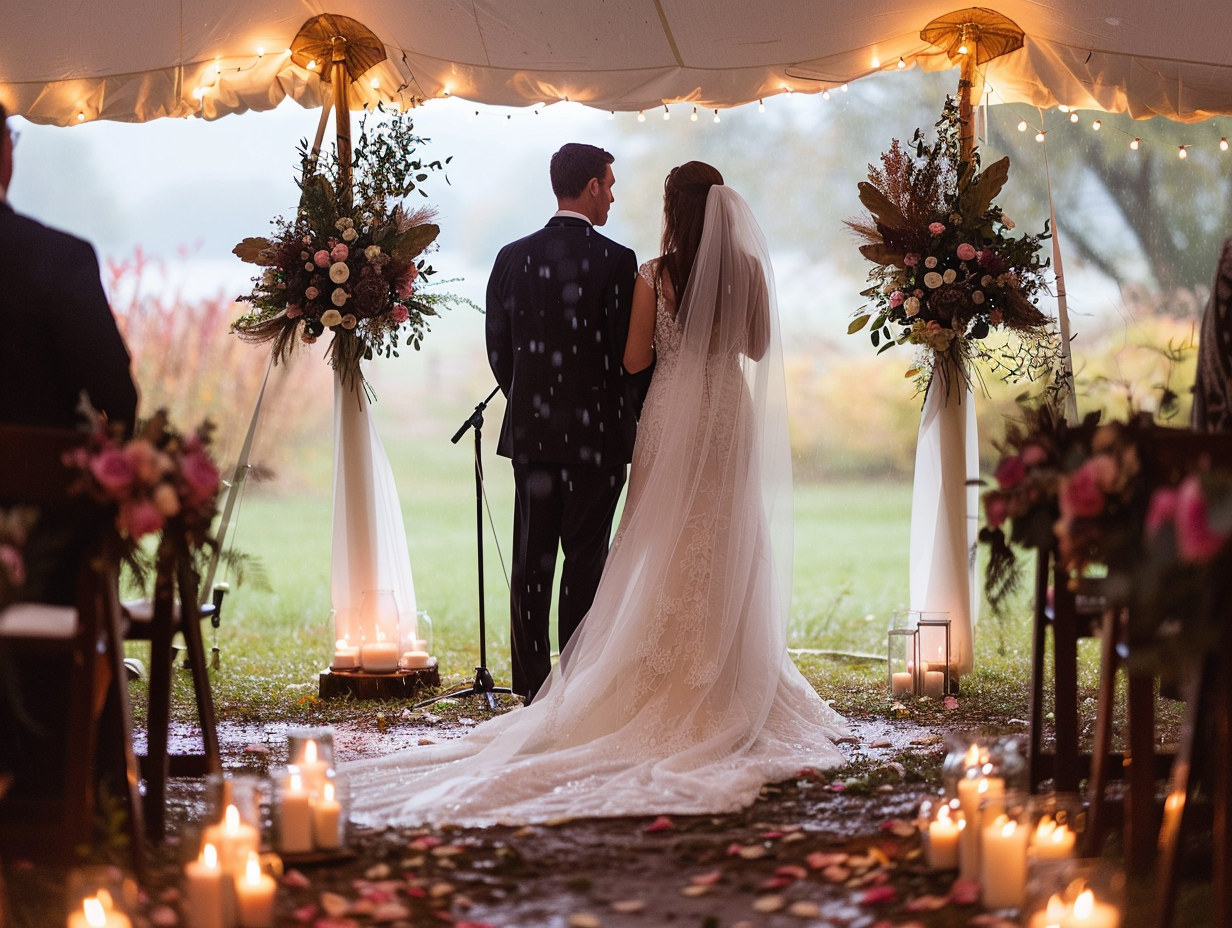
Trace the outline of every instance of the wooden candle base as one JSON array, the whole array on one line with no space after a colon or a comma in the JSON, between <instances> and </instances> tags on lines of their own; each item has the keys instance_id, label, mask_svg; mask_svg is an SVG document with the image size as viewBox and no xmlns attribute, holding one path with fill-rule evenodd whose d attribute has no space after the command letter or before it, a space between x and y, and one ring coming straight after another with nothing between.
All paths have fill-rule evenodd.
<instances>
[{"instance_id":1,"label":"wooden candle base","mask_svg":"<svg viewBox=\"0 0 1232 928\"><path fill-rule=\"evenodd\" d=\"M440 686L439 668L435 662L430 666L422 669L404 670L381 674L366 673L362 671L344 671L328 670L319 674L319 695L321 699L345 698L384 700L411 698L423 689Z\"/></svg>"}]
</instances>

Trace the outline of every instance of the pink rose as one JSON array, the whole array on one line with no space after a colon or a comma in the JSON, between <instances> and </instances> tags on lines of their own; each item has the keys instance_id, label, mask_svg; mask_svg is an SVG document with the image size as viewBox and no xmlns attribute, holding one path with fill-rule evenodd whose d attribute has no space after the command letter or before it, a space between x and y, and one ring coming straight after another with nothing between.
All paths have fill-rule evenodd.
<instances>
[{"instance_id":1,"label":"pink rose","mask_svg":"<svg viewBox=\"0 0 1232 928\"><path fill-rule=\"evenodd\" d=\"M933 222L928 227L931 234L937 236L941 234L945 231L946 227L943 223L937 222Z\"/></svg>"},{"instance_id":2,"label":"pink rose","mask_svg":"<svg viewBox=\"0 0 1232 928\"><path fill-rule=\"evenodd\" d=\"M349 250L347 245L343 243L338 243L331 250L330 255L334 262L342 262L346 261L349 255Z\"/></svg>"},{"instance_id":3,"label":"pink rose","mask_svg":"<svg viewBox=\"0 0 1232 928\"><path fill-rule=\"evenodd\" d=\"M1120 475L1120 470L1114 458L1106 454L1093 455L1083 467L1090 470L1098 488L1105 494L1112 492L1116 488Z\"/></svg>"},{"instance_id":4,"label":"pink rose","mask_svg":"<svg viewBox=\"0 0 1232 928\"><path fill-rule=\"evenodd\" d=\"M7 573L13 585L20 587L25 583L26 574L24 561L21 553L14 545L0 544L0 569Z\"/></svg>"},{"instance_id":5,"label":"pink rose","mask_svg":"<svg viewBox=\"0 0 1232 928\"><path fill-rule=\"evenodd\" d=\"M136 475L132 462L124 452L118 448L109 445L101 451L90 461L89 468L91 473L100 486L109 493L118 495L123 493L129 489Z\"/></svg>"},{"instance_id":6,"label":"pink rose","mask_svg":"<svg viewBox=\"0 0 1232 928\"><path fill-rule=\"evenodd\" d=\"M1005 497L999 494L991 493L984 497L984 504L987 523L990 528L999 529L1004 523L1008 515L1008 502Z\"/></svg>"},{"instance_id":7,"label":"pink rose","mask_svg":"<svg viewBox=\"0 0 1232 928\"><path fill-rule=\"evenodd\" d=\"M1105 499L1097 484L1094 471L1085 464L1072 474L1061 480L1059 498L1060 509L1063 517L1067 520L1075 518L1092 518L1100 515L1103 510Z\"/></svg>"},{"instance_id":8,"label":"pink rose","mask_svg":"<svg viewBox=\"0 0 1232 928\"><path fill-rule=\"evenodd\" d=\"M418 269L413 263L395 280L395 292L399 298L405 299L411 296L413 292L413 286L418 274Z\"/></svg>"},{"instance_id":9,"label":"pink rose","mask_svg":"<svg viewBox=\"0 0 1232 928\"><path fill-rule=\"evenodd\" d=\"M1041 465L1047 461L1048 455L1044 448L1036 444L1028 444L1021 449L1020 457L1024 465L1029 468Z\"/></svg>"},{"instance_id":10,"label":"pink rose","mask_svg":"<svg viewBox=\"0 0 1232 928\"><path fill-rule=\"evenodd\" d=\"M118 528L133 540L137 540L147 534L158 531L163 527L164 518L152 501L147 498L124 502L120 507L117 519Z\"/></svg>"},{"instance_id":11,"label":"pink rose","mask_svg":"<svg viewBox=\"0 0 1232 928\"><path fill-rule=\"evenodd\" d=\"M1005 459L999 464L995 472L995 478L1002 489L1012 489L1020 483L1026 476L1026 468L1020 457L1014 456Z\"/></svg>"},{"instance_id":12,"label":"pink rose","mask_svg":"<svg viewBox=\"0 0 1232 928\"><path fill-rule=\"evenodd\" d=\"M988 266L993 260L996 254L991 249L985 248L978 253L978 264L981 266Z\"/></svg>"},{"instance_id":13,"label":"pink rose","mask_svg":"<svg viewBox=\"0 0 1232 928\"><path fill-rule=\"evenodd\" d=\"M904 302L905 297L902 291L896 290L889 295L889 302L891 307L898 307Z\"/></svg>"},{"instance_id":14,"label":"pink rose","mask_svg":"<svg viewBox=\"0 0 1232 928\"><path fill-rule=\"evenodd\" d=\"M123 450L131 465L137 479L143 484L152 485L157 482L160 475L157 457L157 451L151 443L143 439L134 439L127 444Z\"/></svg>"},{"instance_id":15,"label":"pink rose","mask_svg":"<svg viewBox=\"0 0 1232 928\"><path fill-rule=\"evenodd\" d=\"M908 267L913 267L918 265L920 261L920 255L913 253L907 253L904 258L904 265Z\"/></svg>"},{"instance_id":16,"label":"pink rose","mask_svg":"<svg viewBox=\"0 0 1232 928\"><path fill-rule=\"evenodd\" d=\"M1152 536L1166 525L1175 521L1178 507L1178 492L1175 488L1167 487L1161 487L1154 492L1150 500L1145 521L1145 531L1148 536Z\"/></svg>"},{"instance_id":17,"label":"pink rose","mask_svg":"<svg viewBox=\"0 0 1232 928\"><path fill-rule=\"evenodd\" d=\"M392 317L397 324L401 324L407 321L409 317L409 312L405 306L399 305L395 305L391 313Z\"/></svg>"},{"instance_id":18,"label":"pink rose","mask_svg":"<svg viewBox=\"0 0 1232 928\"><path fill-rule=\"evenodd\" d=\"M303 315L303 309L297 304L289 304L286 309L286 316L289 318L297 318Z\"/></svg>"},{"instance_id":19,"label":"pink rose","mask_svg":"<svg viewBox=\"0 0 1232 928\"><path fill-rule=\"evenodd\" d=\"M976 257L976 252L973 246L964 242L957 247L957 255L961 260L968 261Z\"/></svg>"},{"instance_id":20,"label":"pink rose","mask_svg":"<svg viewBox=\"0 0 1232 928\"><path fill-rule=\"evenodd\" d=\"M179 463L180 477L185 490L185 499L189 505L198 506L210 501L217 491L219 484L219 471L203 450L195 449L181 456Z\"/></svg>"},{"instance_id":21,"label":"pink rose","mask_svg":"<svg viewBox=\"0 0 1232 928\"><path fill-rule=\"evenodd\" d=\"M313 259L315 264L319 267L327 267L331 263L330 254L327 250L322 249L316 252Z\"/></svg>"},{"instance_id":22,"label":"pink rose","mask_svg":"<svg viewBox=\"0 0 1232 928\"><path fill-rule=\"evenodd\" d=\"M1214 531L1210 527L1207 505L1202 489L1201 480L1198 475L1191 475L1182 482L1177 491L1176 504L1176 526L1178 554L1183 561L1198 564L1209 562L1219 553L1228 536Z\"/></svg>"}]
</instances>

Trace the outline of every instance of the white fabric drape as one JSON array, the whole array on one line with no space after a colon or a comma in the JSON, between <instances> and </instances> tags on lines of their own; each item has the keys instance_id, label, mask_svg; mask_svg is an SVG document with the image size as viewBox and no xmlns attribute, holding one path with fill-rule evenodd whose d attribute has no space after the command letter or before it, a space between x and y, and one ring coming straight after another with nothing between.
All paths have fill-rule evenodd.
<instances>
[{"instance_id":1,"label":"white fabric drape","mask_svg":"<svg viewBox=\"0 0 1232 928\"><path fill-rule=\"evenodd\" d=\"M659 302L655 339L657 365L641 419L626 507L593 606L532 705L491 720L455 742L346 765L353 793L352 818L366 825L543 821L558 817L717 813L741 808L755 799L762 784L791 776L804 767L830 767L845 760L831 739L845 733L841 719L820 699L786 654L786 630L791 582L792 503L784 376L771 268L759 229L743 200L724 186L710 187L702 244L675 318Z\"/></svg>"},{"instance_id":2,"label":"white fabric drape","mask_svg":"<svg viewBox=\"0 0 1232 928\"><path fill-rule=\"evenodd\" d=\"M384 589L393 591L404 624L415 622L416 604L404 522L393 474L370 412L369 402L362 389L350 389L335 371L334 409L335 421L331 598L334 610L359 609L364 591Z\"/></svg>"},{"instance_id":3,"label":"white fabric drape","mask_svg":"<svg viewBox=\"0 0 1232 928\"><path fill-rule=\"evenodd\" d=\"M975 581L974 549L978 535L978 445L974 393L960 375L942 373L940 360L926 395L917 443L911 517L910 578L910 605L912 610L948 613L951 626L951 670L960 676L972 671L974 631L979 602L979 588Z\"/></svg>"}]
</instances>

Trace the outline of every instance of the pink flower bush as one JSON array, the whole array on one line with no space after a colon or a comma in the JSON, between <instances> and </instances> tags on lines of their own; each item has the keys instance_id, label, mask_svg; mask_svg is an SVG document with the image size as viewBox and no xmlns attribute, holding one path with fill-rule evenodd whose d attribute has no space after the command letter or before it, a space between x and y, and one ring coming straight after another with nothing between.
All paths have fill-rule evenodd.
<instances>
[{"instance_id":1,"label":"pink flower bush","mask_svg":"<svg viewBox=\"0 0 1232 928\"><path fill-rule=\"evenodd\" d=\"M323 268L327 267L332 263L331 261L330 252L324 249L321 249L316 252L313 259L315 264L319 267Z\"/></svg>"},{"instance_id":2,"label":"pink flower bush","mask_svg":"<svg viewBox=\"0 0 1232 928\"><path fill-rule=\"evenodd\" d=\"M946 227L942 222L932 222L928 228L930 233L935 236L941 235L945 231Z\"/></svg>"},{"instance_id":3,"label":"pink flower bush","mask_svg":"<svg viewBox=\"0 0 1232 928\"><path fill-rule=\"evenodd\" d=\"M124 534L136 541L145 535L161 530L164 524L164 517L151 499L143 498L122 503L117 518L117 525Z\"/></svg>"},{"instance_id":4,"label":"pink flower bush","mask_svg":"<svg viewBox=\"0 0 1232 928\"><path fill-rule=\"evenodd\" d=\"M202 449L198 447L188 451L180 460L179 473L184 489L184 495L189 505L197 506L213 498L219 489L220 477L218 469Z\"/></svg>"},{"instance_id":5,"label":"pink flower bush","mask_svg":"<svg viewBox=\"0 0 1232 928\"><path fill-rule=\"evenodd\" d=\"M965 242L958 245L956 252L958 257L962 260L967 261L971 260L976 257L976 252L973 246Z\"/></svg>"},{"instance_id":6,"label":"pink flower bush","mask_svg":"<svg viewBox=\"0 0 1232 928\"><path fill-rule=\"evenodd\" d=\"M113 446L104 449L90 461L88 466L91 474L103 489L109 493L118 494L125 492L133 482L136 476L131 459L120 449Z\"/></svg>"},{"instance_id":7,"label":"pink flower bush","mask_svg":"<svg viewBox=\"0 0 1232 928\"><path fill-rule=\"evenodd\" d=\"M1099 487L1094 469L1088 466L1089 461L1076 471L1060 481L1059 504L1062 516L1067 519L1082 518L1094 518L1102 513L1105 503L1105 496Z\"/></svg>"},{"instance_id":8,"label":"pink flower bush","mask_svg":"<svg viewBox=\"0 0 1232 928\"><path fill-rule=\"evenodd\" d=\"M1178 553L1182 561L1197 564L1209 562L1220 552L1228 536L1213 530L1210 525L1208 508L1200 476L1193 473L1183 481L1177 489L1175 518Z\"/></svg>"},{"instance_id":9,"label":"pink flower bush","mask_svg":"<svg viewBox=\"0 0 1232 928\"><path fill-rule=\"evenodd\" d=\"M1012 489L1020 483L1026 476L1026 467L1022 459L1018 456L1013 456L1005 459L999 464L995 473L995 478L1002 489Z\"/></svg>"},{"instance_id":10,"label":"pink flower bush","mask_svg":"<svg viewBox=\"0 0 1232 928\"><path fill-rule=\"evenodd\" d=\"M334 262L345 262L349 256L349 249L347 245L343 243L338 243L331 249L330 256Z\"/></svg>"}]
</instances>

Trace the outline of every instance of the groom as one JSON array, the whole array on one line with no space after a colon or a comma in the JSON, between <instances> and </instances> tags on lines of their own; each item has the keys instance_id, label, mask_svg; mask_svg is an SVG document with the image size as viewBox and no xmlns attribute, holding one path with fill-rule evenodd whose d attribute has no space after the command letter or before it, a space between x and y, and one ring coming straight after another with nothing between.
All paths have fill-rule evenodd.
<instances>
[{"instance_id":1,"label":"groom","mask_svg":"<svg viewBox=\"0 0 1232 928\"><path fill-rule=\"evenodd\" d=\"M640 394L649 373L637 380L624 372L622 362L637 264L633 251L601 235L595 228L605 224L613 198L612 154L594 146L570 142L551 157L550 177L559 208L546 227L503 248L496 258L486 296L486 337L490 366L507 401L497 453L512 459L515 484L514 545L511 587L512 690L531 701L550 672L549 616L558 546L565 553L558 607L558 634L561 651L591 606L606 559L613 516L632 456Z\"/></svg>"}]
</instances>

